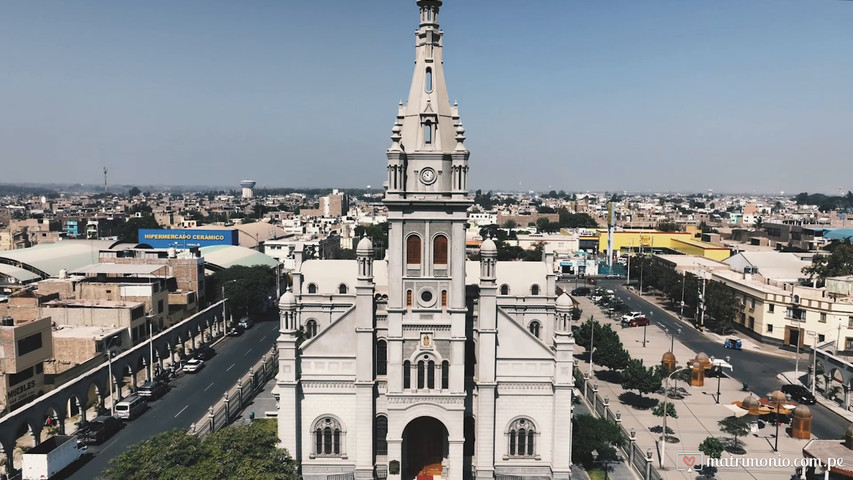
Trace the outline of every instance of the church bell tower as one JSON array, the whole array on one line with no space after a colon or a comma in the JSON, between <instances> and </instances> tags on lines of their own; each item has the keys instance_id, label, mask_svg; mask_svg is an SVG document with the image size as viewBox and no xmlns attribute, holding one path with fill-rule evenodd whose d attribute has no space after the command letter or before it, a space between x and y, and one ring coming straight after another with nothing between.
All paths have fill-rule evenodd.
<instances>
[{"instance_id":1,"label":"church bell tower","mask_svg":"<svg viewBox=\"0 0 853 480\"><path fill-rule=\"evenodd\" d=\"M457 474L462 463L462 431L455 431L464 421L465 387L466 298L465 263L467 209L472 203L468 196L468 151L464 144L465 137L457 106L449 101L443 67L443 33L438 23L441 0L418 0L419 26L416 32L415 66L407 102L399 104L388 150L384 203L388 210L389 231L388 268L388 378L389 432L409 432L410 437L435 437L430 441L444 442ZM406 412L413 405L420 405L447 428L442 441L437 434L420 435ZM389 458L394 458L399 444L389 435ZM428 451L441 445L425 445L418 451Z\"/></svg>"}]
</instances>

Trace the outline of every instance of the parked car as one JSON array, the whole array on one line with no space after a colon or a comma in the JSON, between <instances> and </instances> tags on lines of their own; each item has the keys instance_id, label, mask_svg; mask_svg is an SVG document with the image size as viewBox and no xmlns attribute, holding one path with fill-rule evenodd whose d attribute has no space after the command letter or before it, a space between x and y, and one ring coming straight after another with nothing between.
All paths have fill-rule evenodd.
<instances>
[{"instance_id":1,"label":"parked car","mask_svg":"<svg viewBox=\"0 0 853 480\"><path fill-rule=\"evenodd\" d=\"M254 323L253 322L251 318L247 316L245 316L239 320L238 325L244 328L244 329L248 329L252 327Z\"/></svg>"},{"instance_id":2,"label":"parked car","mask_svg":"<svg viewBox=\"0 0 853 480\"><path fill-rule=\"evenodd\" d=\"M201 370L204 366L204 360L196 358L192 358L185 363L182 368L184 372L189 373L196 373Z\"/></svg>"},{"instance_id":3,"label":"parked car","mask_svg":"<svg viewBox=\"0 0 853 480\"><path fill-rule=\"evenodd\" d=\"M627 321L623 319L621 323L624 326L634 327L641 326L646 326L650 324L650 320L646 317L641 315L641 316L631 318Z\"/></svg>"},{"instance_id":4,"label":"parked car","mask_svg":"<svg viewBox=\"0 0 853 480\"><path fill-rule=\"evenodd\" d=\"M724 343L724 347L730 349L741 350L742 348L742 342L740 338L736 338L732 337L731 338L727 338Z\"/></svg>"},{"instance_id":5,"label":"parked car","mask_svg":"<svg viewBox=\"0 0 853 480\"><path fill-rule=\"evenodd\" d=\"M623 315L621 318L621 323L625 323L635 318L643 316L643 312L633 311Z\"/></svg>"},{"instance_id":6,"label":"parked car","mask_svg":"<svg viewBox=\"0 0 853 480\"><path fill-rule=\"evenodd\" d=\"M801 404L812 405L816 403L816 398L806 387L794 384L786 384L781 387L781 391L790 397L794 401Z\"/></svg>"},{"instance_id":7,"label":"parked car","mask_svg":"<svg viewBox=\"0 0 853 480\"><path fill-rule=\"evenodd\" d=\"M232 325L234 326L230 327L227 334L230 336L239 336L243 334L245 330L242 326L238 325Z\"/></svg>"},{"instance_id":8,"label":"parked car","mask_svg":"<svg viewBox=\"0 0 853 480\"><path fill-rule=\"evenodd\" d=\"M591 290L589 287L579 287L577 288L576 288L571 291L571 295L576 296L586 296L590 294Z\"/></svg>"},{"instance_id":9,"label":"parked car","mask_svg":"<svg viewBox=\"0 0 853 480\"><path fill-rule=\"evenodd\" d=\"M606 276L606 278L611 279L617 279L621 278L621 275L617 274L615 274L611 273Z\"/></svg>"},{"instance_id":10,"label":"parked car","mask_svg":"<svg viewBox=\"0 0 853 480\"><path fill-rule=\"evenodd\" d=\"M155 400L163 396L169 389L167 384L158 380L147 381L140 386L137 392L138 395L149 400Z\"/></svg>"},{"instance_id":11,"label":"parked car","mask_svg":"<svg viewBox=\"0 0 853 480\"><path fill-rule=\"evenodd\" d=\"M194 355L194 358L205 361L211 359L216 354L215 350L211 347L202 347L197 350Z\"/></svg>"},{"instance_id":12,"label":"parked car","mask_svg":"<svg viewBox=\"0 0 853 480\"><path fill-rule=\"evenodd\" d=\"M99 444L110 438L114 434L124 426L121 421L114 417L108 415L106 416L100 416L88 422L86 427L77 433L78 438L83 442L87 444Z\"/></svg>"}]
</instances>

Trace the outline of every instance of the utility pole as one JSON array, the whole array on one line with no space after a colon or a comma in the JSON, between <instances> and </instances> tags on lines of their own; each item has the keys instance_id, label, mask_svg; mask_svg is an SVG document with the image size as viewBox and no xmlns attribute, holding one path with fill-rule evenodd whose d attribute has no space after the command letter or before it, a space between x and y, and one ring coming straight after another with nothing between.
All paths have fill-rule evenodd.
<instances>
[{"instance_id":1,"label":"utility pole","mask_svg":"<svg viewBox=\"0 0 853 480\"><path fill-rule=\"evenodd\" d=\"M685 287L686 279L686 270L684 270L682 276L682 286L681 299L680 306L679 317L680 321L683 318L684 302Z\"/></svg>"},{"instance_id":2,"label":"utility pole","mask_svg":"<svg viewBox=\"0 0 853 480\"><path fill-rule=\"evenodd\" d=\"M589 364L589 370L588 377L592 379L593 369L593 360L594 338L594 332L595 324L592 315L589 320L590 326L590 334L591 332L589 355L590 353Z\"/></svg>"},{"instance_id":3,"label":"utility pole","mask_svg":"<svg viewBox=\"0 0 853 480\"><path fill-rule=\"evenodd\" d=\"M108 170L106 166L103 167L104 181L104 193L107 193L107 176Z\"/></svg>"}]
</instances>

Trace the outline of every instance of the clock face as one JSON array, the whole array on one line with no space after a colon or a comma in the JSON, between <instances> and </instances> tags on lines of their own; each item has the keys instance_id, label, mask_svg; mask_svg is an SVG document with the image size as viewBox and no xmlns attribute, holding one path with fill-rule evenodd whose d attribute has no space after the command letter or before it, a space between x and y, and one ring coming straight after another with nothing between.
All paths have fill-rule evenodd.
<instances>
[{"instance_id":1,"label":"clock face","mask_svg":"<svg viewBox=\"0 0 853 480\"><path fill-rule=\"evenodd\" d=\"M433 183L436 179L437 175L435 170L431 168L427 167L427 168L422 169L420 173L421 182L428 185Z\"/></svg>"}]
</instances>

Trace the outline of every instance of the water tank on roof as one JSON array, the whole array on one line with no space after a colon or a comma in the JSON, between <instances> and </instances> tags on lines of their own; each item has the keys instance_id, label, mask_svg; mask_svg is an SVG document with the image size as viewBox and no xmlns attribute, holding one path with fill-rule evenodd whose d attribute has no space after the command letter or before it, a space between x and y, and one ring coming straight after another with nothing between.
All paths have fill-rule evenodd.
<instances>
[{"instance_id":1,"label":"water tank on roof","mask_svg":"<svg viewBox=\"0 0 853 480\"><path fill-rule=\"evenodd\" d=\"M2 318L2 326L14 326L14 320L12 317L8 316Z\"/></svg>"},{"instance_id":2,"label":"water tank on roof","mask_svg":"<svg viewBox=\"0 0 853 480\"><path fill-rule=\"evenodd\" d=\"M66 279L68 276L67 272L68 273L66 269L60 269L58 273L58 278L61 279Z\"/></svg>"},{"instance_id":3,"label":"water tank on roof","mask_svg":"<svg viewBox=\"0 0 853 480\"><path fill-rule=\"evenodd\" d=\"M176 258L177 252L176 254L176 250L174 247L170 247L168 250L168 258Z\"/></svg>"}]
</instances>

